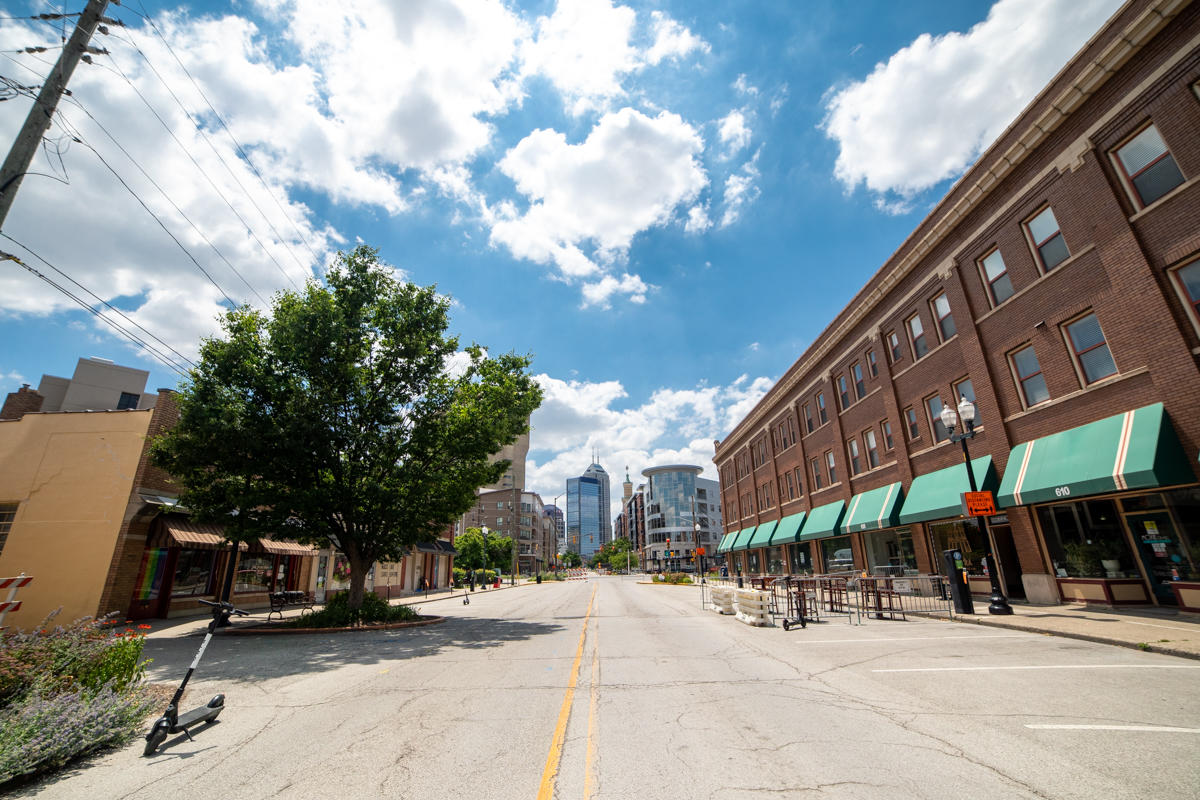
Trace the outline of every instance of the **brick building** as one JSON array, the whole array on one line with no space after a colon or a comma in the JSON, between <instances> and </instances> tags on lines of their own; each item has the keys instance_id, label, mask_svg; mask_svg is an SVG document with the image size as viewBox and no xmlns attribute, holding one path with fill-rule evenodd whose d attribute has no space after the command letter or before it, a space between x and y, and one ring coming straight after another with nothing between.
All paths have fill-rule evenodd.
<instances>
[{"instance_id":1,"label":"brick building","mask_svg":"<svg viewBox=\"0 0 1200 800\"><path fill-rule=\"evenodd\" d=\"M715 449L725 515L724 550L744 573L865 570L894 575L939 571L940 551L956 547L966 554L973 587L985 591L981 557L994 549L1007 591L1034 602L1200 603L1200 492L1195 471L1200 439L1200 71L1200 5L1183 0L1132 0L1120 9L979 159L756 406ZM999 511L986 528L961 514L959 494L968 488L961 448L949 440L938 413L964 395L977 406L976 434L969 444L978 483L997 492Z\"/></svg>"}]
</instances>

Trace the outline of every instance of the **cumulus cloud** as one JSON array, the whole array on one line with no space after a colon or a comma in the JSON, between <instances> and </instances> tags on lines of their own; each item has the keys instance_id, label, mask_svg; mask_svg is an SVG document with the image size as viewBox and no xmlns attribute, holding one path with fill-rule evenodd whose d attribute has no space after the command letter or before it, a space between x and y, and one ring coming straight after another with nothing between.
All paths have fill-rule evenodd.
<instances>
[{"instance_id":1,"label":"cumulus cloud","mask_svg":"<svg viewBox=\"0 0 1200 800\"><path fill-rule=\"evenodd\" d=\"M1118 7L1121 0L1098 0L1086 4L1070 0L998 0L985 19L965 33L953 32L938 36L923 34L861 80L833 90L828 96L823 131L840 146L834 174L850 191L862 185L870 192L907 198L943 180L958 175L1007 127L1019 112ZM890 196L880 207L892 211L907 207Z\"/></svg>"},{"instance_id":2,"label":"cumulus cloud","mask_svg":"<svg viewBox=\"0 0 1200 800\"><path fill-rule=\"evenodd\" d=\"M505 154L498 167L530 202L523 214L510 207L492 222L491 241L508 248L515 256L554 266L565 280L584 278L605 272L608 265L625 253L637 233L668 221L678 206L691 202L708 182L698 157L704 147L697 132L678 115L663 111L651 118L629 107L604 115L581 144L570 144L563 133L543 129L534 131ZM636 276L624 276L621 280L592 281L587 303L605 301L616 291L636 299L643 296L647 286Z\"/></svg>"},{"instance_id":3,"label":"cumulus cloud","mask_svg":"<svg viewBox=\"0 0 1200 800\"><path fill-rule=\"evenodd\" d=\"M654 35L654 42L644 55L644 60L651 65L657 64L665 58L682 58L694 51L708 53L711 49L709 44L686 28L660 11L651 11L651 25Z\"/></svg>"},{"instance_id":4,"label":"cumulus cloud","mask_svg":"<svg viewBox=\"0 0 1200 800\"><path fill-rule=\"evenodd\" d=\"M618 404L629 396L619 381L594 382L565 381L544 375L537 376L544 393L543 405L532 416L531 452L541 458L531 458L527 465L527 484L547 501L564 491L565 479L581 474L590 462L593 449L600 453L600 461L612 478L614 501L613 514L619 510L619 487L627 465L634 484L641 482L642 468L670 463L688 463L703 467L706 476L715 479L713 440L723 438L765 394L774 381L766 376L750 379L745 375L729 386L708 386L702 383L691 389L657 389L647 401L635 407L619 408Z\"/></svg>"},{"instance_id":5,"label":"cumulus cloud","mask_svg":"<svg viewBox=\"0 0 1200 800\"><path fill-rule=\"evenodd\" d=\"M746 206L754 201L761 193L755 181L760 176L756 165L758 154L756 153L753 159L745 164L739 171L728 176L725 183L723 197L724 209L720 223L721 228L727 227L739 219Z\"/></svg>"},{"instance_id":6,"label":"cumulus cloud","mask_svg":"<svg viewBox=\"0 0 1200 800\"><path fill-rule=\"evenodd\" d=\"M752 132L746 123L745 114L740 110L735 109L718 122L718 137L725 149L725 156L730 157L750 144Z\"/></svg>"},{"instance_id":7,"label":"cumulus cloud","mask_svg":"<svg viewBox=\"0 0 1200 800\"><path fill-rule=\"evenodd\" d=\"M685 232L690 233L701 233L709 229L713 224L708 214L708 204L702 204L691 207L688 212L687 219L685 223Z\"/></svg>"}]
</instances>

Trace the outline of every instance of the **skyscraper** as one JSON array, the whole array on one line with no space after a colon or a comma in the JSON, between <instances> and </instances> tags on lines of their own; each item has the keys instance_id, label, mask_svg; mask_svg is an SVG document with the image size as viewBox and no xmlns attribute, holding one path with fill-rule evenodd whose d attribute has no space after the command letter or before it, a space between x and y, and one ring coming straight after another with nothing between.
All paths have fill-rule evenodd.
<instances>
[{"instance_id":1,"label":"skyscraper","mask_svg":"<svg viewBox=\"0 0 1200 800\"><path fill-rule=\"evenodd\" d=\"M580 554L585 562L611 539L611 521L609 517L610 486L607 472L597 463L592 463L581 477L567 479L566 520L567 550Z\"/></svg>"}]
</instances>

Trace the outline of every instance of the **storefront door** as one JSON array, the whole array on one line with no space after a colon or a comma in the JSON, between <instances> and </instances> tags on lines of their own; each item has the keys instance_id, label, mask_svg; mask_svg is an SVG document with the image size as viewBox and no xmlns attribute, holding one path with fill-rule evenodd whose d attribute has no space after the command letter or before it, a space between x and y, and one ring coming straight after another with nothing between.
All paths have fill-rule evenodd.
<instances>
[{"instance_id":1,"label":"storefront door","mask_svg":"<svg viewBox=\"0 0 1200 800\"><path fill-rule=\"evenodd\" d=\"M1180 579L1181 569L1186 563L1186 557L1180 545L1180 540L1170 513L1165 511L1126 513L1125 518L1136 545L1137 552L1150 578L1152 588L1159 603L1175 604L1175 598L1170 586L1171 581Z\"/></svg>"}]
</instances>

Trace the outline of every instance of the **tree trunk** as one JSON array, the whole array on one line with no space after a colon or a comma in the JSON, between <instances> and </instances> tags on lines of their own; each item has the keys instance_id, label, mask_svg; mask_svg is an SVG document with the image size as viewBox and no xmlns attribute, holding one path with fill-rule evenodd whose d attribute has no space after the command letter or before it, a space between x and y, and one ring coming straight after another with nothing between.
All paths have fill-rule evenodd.
<instances>
[{"instance_id":1,"label":"tree trunk","mask_svg":"<svg viewBox=\"0 0 1200 800\"><path fill-rule=\"evenodd\" d=\"M356 548L347 548L345 553L349 565L350 573L349 578L350 584L348 598L348 607L352 610L360 608L362 604L365 591L365 579L371 565L366 563Z\"/></svg>"}]
</instances>

